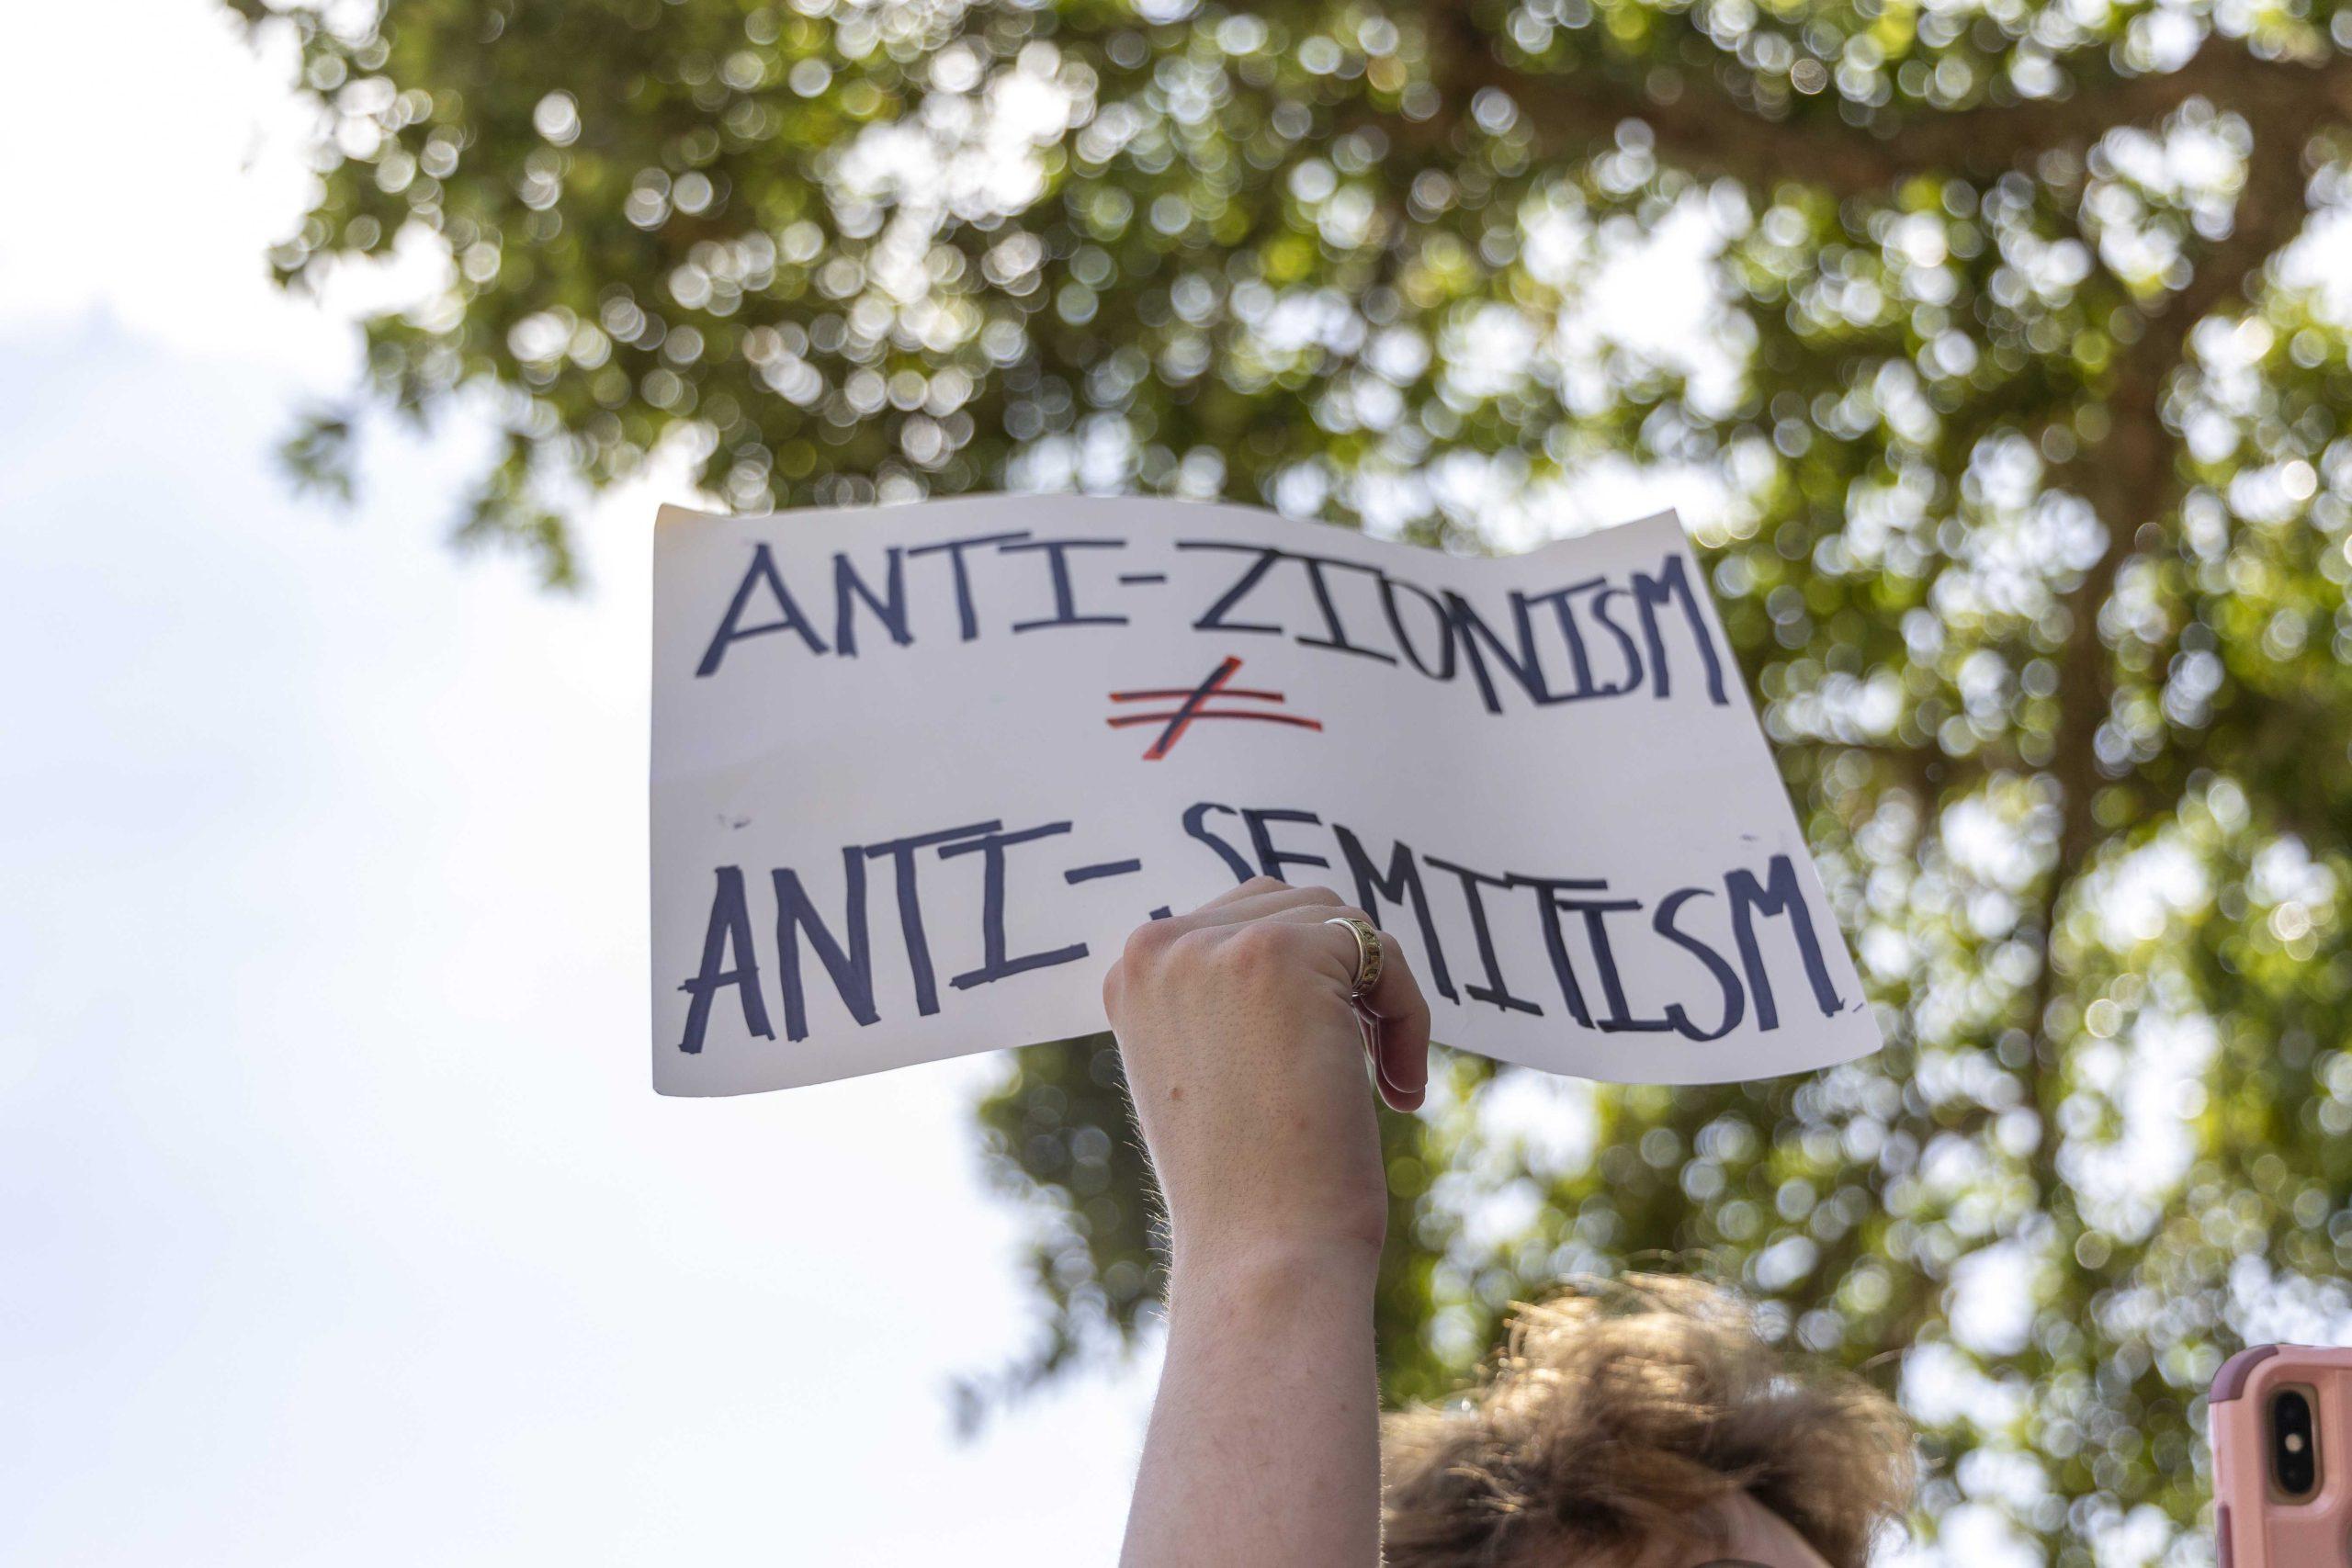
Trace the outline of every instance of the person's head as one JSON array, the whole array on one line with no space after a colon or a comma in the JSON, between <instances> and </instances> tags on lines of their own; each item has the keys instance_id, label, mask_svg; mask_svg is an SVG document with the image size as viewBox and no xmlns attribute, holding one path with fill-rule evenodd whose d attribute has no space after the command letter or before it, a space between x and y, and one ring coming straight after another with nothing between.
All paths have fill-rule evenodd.
<instances>
[{"instance_id":1,"label":"person's head","mask_svg":"<svg viewBox=\"0 0 2352 1568\"><path fill-rule=\"evenodd\" d=\"M1465 1404L1410 1410L1388 1417L1384 1433L1386 1562L1394 1568L1695 1568L1716 1562L1779 1568L1861 1568L1879 1529L1908 1509L1916 1468L1911 1432L1892 1401L1855 1378L1804 1368L1758 1335L1748 1306L1733 1293L1694 1280L1637 1275L1613 1283L1582 1283L1545 1304L1521 1309L1487 1379Z\"/></svg>"}]
</instances>

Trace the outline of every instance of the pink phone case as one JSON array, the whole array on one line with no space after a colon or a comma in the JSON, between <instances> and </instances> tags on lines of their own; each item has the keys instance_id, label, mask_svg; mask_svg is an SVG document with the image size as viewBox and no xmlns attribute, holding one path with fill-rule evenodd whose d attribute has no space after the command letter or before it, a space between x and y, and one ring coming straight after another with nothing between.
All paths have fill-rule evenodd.
<instances>
[{"instance_id":1,"label":"pink phone case","mask_svg":"<svg viewBox=\"0 0 2352 1568\"><path fill-rule=\"evenodd\" d=\"M2352 1568L2352 1350L2272 1345L2250 1348L2229 1359L2217 1374L2209 1395L2209 1429L2214 1459L2215 1527L2220 1568ZM2290 1498L2277 1490L2272 1476L2270 1413L2273 1396L2289 1386L2305 1393L2312 1407L2318 1484L2306 1497Z\"/></svg>"}]
</instances>

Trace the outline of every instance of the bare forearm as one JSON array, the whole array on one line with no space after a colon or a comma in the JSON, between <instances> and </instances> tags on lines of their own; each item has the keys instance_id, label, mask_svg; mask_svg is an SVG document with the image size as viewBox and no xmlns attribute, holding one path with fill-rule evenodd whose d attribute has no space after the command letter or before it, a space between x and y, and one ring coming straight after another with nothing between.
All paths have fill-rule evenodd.
<instances>
[{"instance_id":1,"label":"bare forearm","mask_svg":"<svg viewBox=\"0 0 2352 1568\"><path fill-rule=\"evenodd\" d=\"M1247 1564L1253 1568L1378 1568L1380 1466L1372 1302L1390 1197L1365 1053L1373 1048L1382 1096L1397 1111L1419 1108L1426 1083L1430 1010L1407 965L1392 957L1366 918L1327 889L1295 889L1257 877L1185 914L1140 926L1104 978L1104 998L1172 1233L1168 1353L1122 1553L1125 1568Z\"/></svg>"},{"instance_id":2,"label":"bare forearm","mask_svg":"<svg viewBox=\"0 0 2352 1568\"><path fill-rule=\"evenodd\" d=\"M1372 1303L1376 1251L1353 1243L1260 1250L1247 1258L1178 1257L1170 1282L1168 1351L1126 1532L1122 1568L1163 1568L1206 1562L1248 1562L1272 1568L1376 1568L1379 1556L1379 1469Z\"/></svg>"}]
</instances>

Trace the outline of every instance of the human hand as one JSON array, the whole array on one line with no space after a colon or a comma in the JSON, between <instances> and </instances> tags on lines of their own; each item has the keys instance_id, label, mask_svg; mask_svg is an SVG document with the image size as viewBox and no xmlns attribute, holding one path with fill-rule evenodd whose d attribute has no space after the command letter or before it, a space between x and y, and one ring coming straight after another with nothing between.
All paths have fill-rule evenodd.
<instances>
[{"instance_id":1,"label":"human hand","mask_svg":"<svg viewBox=\"0 0 2352 1568\"><path fill-rule=\"evenodd\" d=\"M1325 887L1296 888L1260 876L1185 914L1138 927L1104 980L1104 998L1148 1147L1167 1204L1179 1267L1190 1257L1247 1258L1300 1248L1361 1247L1376 1257L1386 1230L1386 1181L1353 993L1359 954L1353 933L1325 922L1342 914L1364 918ZM1395 942L1385 939L1382 973L1363 1005L1381 1021L1374 1033L1383 1095L1397 1111L1418 1108L1426 1086L1430 1010Z\"/></svg>"}]
</instances>

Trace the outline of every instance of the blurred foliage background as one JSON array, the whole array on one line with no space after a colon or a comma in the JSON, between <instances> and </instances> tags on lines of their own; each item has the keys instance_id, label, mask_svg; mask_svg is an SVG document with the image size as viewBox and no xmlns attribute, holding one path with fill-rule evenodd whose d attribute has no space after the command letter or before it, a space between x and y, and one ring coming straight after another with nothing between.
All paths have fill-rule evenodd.
<instances>
[{"instance_id":1,"label":"blurred foliage background","mask_svg":"<svg viewBox=\"0 0 2352 1568\"><path fill-rule=\"evenodd\" d=\"M1453 549L1511 547L1592 522L1593 495L1670 496L1683 506L1891 1043L1877 1058L1805 1078L1696 1089L1592 1087L1450 1056L1426 1113L1385 1121L1396 1214L1378 1308L1390 1397L1442 1394L1474 1366L1508 1305L1560 1275L1672 1255L1753 1292L1774 1333L1899 1386L1935 1461L1919 1529L1944 1561L2208 1562L2199 1389L2245 1338L2341 1337L2352 1225L2352 965L2344 900L2352 818L2352 11L2328 0L1427 0L1423 5L798 0L409 0L319 6L227 0L258 29L294 29L319 118L314 210L272 258L289 288L368 257L422 253L439 279L418 306L368 321L366 384L288 442L308 481L345 490L366 420L485 409L506 434L460 529L571 581L567 509L665 454L741 509L1014 487L1225 496ZM1147 1184L1107 1038L1023 1051L976 1116L989 1170L1035 1219L1039 1344L965 1391L973 1418L1029 1386L1118 1355L1149 1325L1156 1285Z\"/></svg>"}]
</instances>

